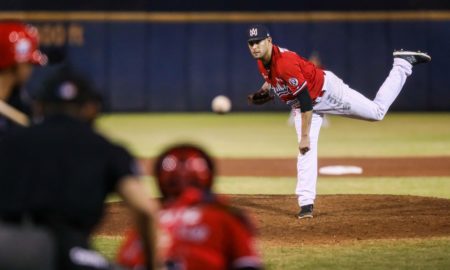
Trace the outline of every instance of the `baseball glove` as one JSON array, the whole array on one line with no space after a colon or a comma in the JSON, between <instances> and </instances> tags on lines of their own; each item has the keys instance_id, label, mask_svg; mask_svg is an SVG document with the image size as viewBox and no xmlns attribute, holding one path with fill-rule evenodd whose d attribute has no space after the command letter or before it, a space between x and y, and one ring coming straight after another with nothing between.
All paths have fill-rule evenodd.
<instances>
[{"instance_id":1,"label":"baseball glove","mask_svg":"<svg viewBox=\"0 0 450 270\"><path fill-rule=\"evenodd\" d=\"M269 90L268 90L261 89L249 95L248 96L248 103L251 104L257 105L261 105L273 100L274 98L274 97L273 93Z\"/></svg>"}]
</instances>

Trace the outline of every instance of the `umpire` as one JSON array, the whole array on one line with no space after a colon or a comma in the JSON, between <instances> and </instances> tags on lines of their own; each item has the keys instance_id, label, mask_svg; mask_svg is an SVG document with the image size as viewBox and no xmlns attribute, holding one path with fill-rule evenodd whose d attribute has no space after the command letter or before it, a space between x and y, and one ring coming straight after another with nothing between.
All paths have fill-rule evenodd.
<instances>
[{"instance_id":1,"label":"umpire","mask_svg":"<svg viewBox=\"0 0 450 270\"><path fill-rule=\"evenodd\" d=\"M100 98L83 78L69 73L61 73L47 80L38 94L34 107L35 116L40 119L39 123L27 129L20 130L6 137L0 144L0 269L62 269L66 270L79 269L117 269L91 248L88 243L89 237L102 215L107 194L116 190L136 214L141 233L146 240L144 244L147 253L152 259L154 255L154 215L156 208L138 178L138 170L135 161L125 149L111 143L93 130L91 125L100 109ZM154 259L147 264L148 269L153 268Z\"/></svg>"}]
</instances>

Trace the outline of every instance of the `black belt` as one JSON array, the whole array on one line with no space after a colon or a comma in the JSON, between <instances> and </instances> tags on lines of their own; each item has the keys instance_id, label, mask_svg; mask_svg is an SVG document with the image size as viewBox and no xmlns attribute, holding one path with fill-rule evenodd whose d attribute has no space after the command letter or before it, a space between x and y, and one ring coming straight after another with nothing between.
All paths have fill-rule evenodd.
<instances>
[{"instance_id":1,"label":"black belt","mask_svg":"<svg viewBox=\"0 0 450 270\"><path fill-rule=\"evenodd\" d=\"M313 103L312 101L313 106L320 102L321 98L324 94L326 91L327 90L321 90L318 95L313 101Z\"/></svg>"}]
</instances>

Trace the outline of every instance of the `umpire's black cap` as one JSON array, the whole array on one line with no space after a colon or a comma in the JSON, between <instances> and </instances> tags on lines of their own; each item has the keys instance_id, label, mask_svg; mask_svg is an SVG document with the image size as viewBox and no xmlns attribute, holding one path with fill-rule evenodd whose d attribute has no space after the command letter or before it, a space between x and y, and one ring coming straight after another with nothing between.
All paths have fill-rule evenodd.
<instances>
[{"instance_id":1,"label":"umpire's black cap","mask_svg":"<svg viewBox=\"0 0 450 270\"><path fill-rule=\"evenodd\" d=\"M248 35L248 41L256 41L265 39L271 36L270 35L268 28L263 25L257 24L255 25L253 25L248 28L247 37Z\"/></svg>"},{"instance_id":2,"label":"umpire's black cap","mask_svg":"<svg viewBox=\"0 0 450 270\"><path fill-rule=\"evenodd\" d=\"M101 97L93 88L91 83L81 76L72 72L60 72L50 77L44 82L34 98L38 101L43 103L62 104L83 104L90 101L97 102L101 102Z\"/></svg>"}]
</instances>

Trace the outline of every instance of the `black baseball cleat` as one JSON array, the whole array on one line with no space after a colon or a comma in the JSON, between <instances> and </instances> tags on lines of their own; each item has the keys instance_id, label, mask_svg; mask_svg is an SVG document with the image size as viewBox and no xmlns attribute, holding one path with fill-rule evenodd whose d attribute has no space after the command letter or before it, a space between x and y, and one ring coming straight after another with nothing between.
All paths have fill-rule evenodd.
<instances>
[{"instance_id":1,"label":"black baseball cleat","mask_svg":"<svg viewBox=\"0 0 450 270\"><path fill-rule=\"evenodd\" d=\"M401 58L407 61L412 65L417 65L423 63L427 63L431 61L431 58L427 53L419 51L416 52L412 51L408 51L400 50L398 51L394 51L393 54L394 58Z\"/></svg>"},{"instance_id":2,"label":"black baseball cleat","mask_svg":"<svg viewBox=\"0 0 450 270\"><path fill-rule=\"evenodd\" d=\"M309 218L313 218L313 211L314 205L312 204L308 204L310 205L301 206L301 209L298 215L299 220L300 219Z\"/></svg>"}]
</instances>

